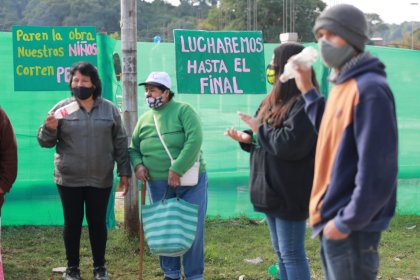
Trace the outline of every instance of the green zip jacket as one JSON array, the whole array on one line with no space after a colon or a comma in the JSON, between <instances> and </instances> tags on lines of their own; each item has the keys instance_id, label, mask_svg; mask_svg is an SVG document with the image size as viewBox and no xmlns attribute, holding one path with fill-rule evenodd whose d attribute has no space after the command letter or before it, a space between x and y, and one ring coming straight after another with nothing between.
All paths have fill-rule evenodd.
<instances>
[{"instance_id":1,"label":"green zip jacket","mask_svg":"<svg viewBox=\"0 0 420 280\"><path fill-rule=\"evenodd\" d=\"M201 148L203 138L201 122L198 115L189 104L177 102L172 99L163 106L157 109L152 109L146 112L140 117L136 126L133 132L131 144L129 150L132 165L135 169L139 164L143 164L148 170L151 180L164 180L168 178L169 169L182 176L194 163L199 157L200 161L200 172L205 172L205 163L202 157ZM155 115L158 123L161 134L172 156L175 160L172 166L170 159L163 146L159 138L154 122L153 115Z\"/></svg>"}]
</instances>

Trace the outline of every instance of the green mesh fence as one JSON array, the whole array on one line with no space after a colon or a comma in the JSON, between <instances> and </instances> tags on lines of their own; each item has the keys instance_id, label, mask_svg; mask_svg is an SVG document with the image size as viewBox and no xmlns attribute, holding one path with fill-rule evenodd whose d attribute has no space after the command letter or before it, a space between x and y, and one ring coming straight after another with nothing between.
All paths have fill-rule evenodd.
<instances>
[{"instance_id":1,"label":"green mesh fence","mask_svg":"<svg viewBox=\"0 0 420 280\"><path fill-rule=\"evenodd\" d=\"M14 92L13 71L12 38L11 33L0 32L0 83L3 87L0 91L0 104L8 114L14 126L19 148L19 168L17 181L8 195L2 213L3 225L61 225L63 221L61 206L56 188L53 182L53 157L54 149L41 149L36 140L37 130L45 118L47 111L58 101L68 96L70 92ZM227 127L246 128L236 115L237 110L252 114L265 95L196 95L176 94L175 99L190 103L199 113L203 122L204 134L203 149L209 172L209 195L208 216L232 217L242 215L256 218L263 216L254 212L249 201L248 187L249 155L241 150L237 144L223 135ZM420 72L416 70L420 60L420 51L378 47L368 47L368 51L381 58L387 67L388 77L396 99L399 128L400 149L398 201L398 213L420 215L420 141L420 116L418 91L420 87ZM176 77L174 44L168 43L138 43L138 81L143 81L151 71L167 71L175 82ZM113 53L121 53L121 43L103 35L98 35L98 67L104 86L104 96L117 104L121 103L122 88L114 73ZM143 96L143 88L140 86L138 94L139 115L147 109ZM265 44L265 61L269 62L276 44ZM315 67L318 79L325 78L326 70L318 61ZM110 205L108 219L109 227L114 224L112 205ZM328 84L324 82L320 84L323 92L328 92ZM174 91L178 92L175 84Z\"/></svg>"}]
</instances>

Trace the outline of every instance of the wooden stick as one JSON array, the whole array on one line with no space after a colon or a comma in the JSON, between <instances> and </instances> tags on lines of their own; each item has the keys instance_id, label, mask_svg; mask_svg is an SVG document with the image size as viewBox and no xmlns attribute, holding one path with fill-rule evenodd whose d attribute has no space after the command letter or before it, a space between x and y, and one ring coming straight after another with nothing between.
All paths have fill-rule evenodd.
<instances>
[{"instance_id":1,"label":"wooden stick","mask_svg":"<svg viewBox=\"0 0 420 280\"><path fill-rule=\"evenodd\" d=\"M143 222L141 214L140 217L140 250L139 255L140 253L139 260L139 280L142 280L143 278L143 269L144 249L144 239ZM145 206L146 187L146 181L143 180L142 182L141 191L141 210L144 204Z\"/></svg>"}]
</instances>

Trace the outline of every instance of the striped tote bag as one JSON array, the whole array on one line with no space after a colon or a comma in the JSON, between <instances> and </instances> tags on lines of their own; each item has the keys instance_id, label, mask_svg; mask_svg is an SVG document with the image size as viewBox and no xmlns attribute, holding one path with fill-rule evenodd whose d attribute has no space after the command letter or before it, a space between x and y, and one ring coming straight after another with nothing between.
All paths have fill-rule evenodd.
<instances>
[{"instance_id":1,"label":"striped tote bag","mask_svg":"<svg viewBox=\"0 0 420 280\"><path fill-rule=\"evenodd\" d=\"M172 198L170 199L164 199L149 205L143 205L142 212L142 220L145 238L151 252L156 255L174 257L184 255L190 248L195 238L198 218L198 205L189 203L179 198Z\"/></svg>"}]
</instances>

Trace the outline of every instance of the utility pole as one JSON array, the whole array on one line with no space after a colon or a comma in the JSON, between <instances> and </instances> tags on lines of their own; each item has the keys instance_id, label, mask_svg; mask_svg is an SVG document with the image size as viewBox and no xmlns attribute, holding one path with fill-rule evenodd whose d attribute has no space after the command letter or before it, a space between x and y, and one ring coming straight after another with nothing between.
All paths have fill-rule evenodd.
<instances>
[{"instance_id":1,"label":"utility pole","mask_svg":"<svg viewBox=\"0 0 420 280\"><path fill-rule=\"evenodd\" d=\"M131 142L132 134L138 118L137 109L137 50L136 46L137 40L137 13L136 0L121 0L121 33L122 55L122 73L123 95L123 115L122 117L128 137L129 144ZM130 187L125 197L124 210L124 225L129 236L138 236L139 232L139 213L138 190L137 180L133 172L130 181L129 179Z\"/></svg>"}]
</instances>

